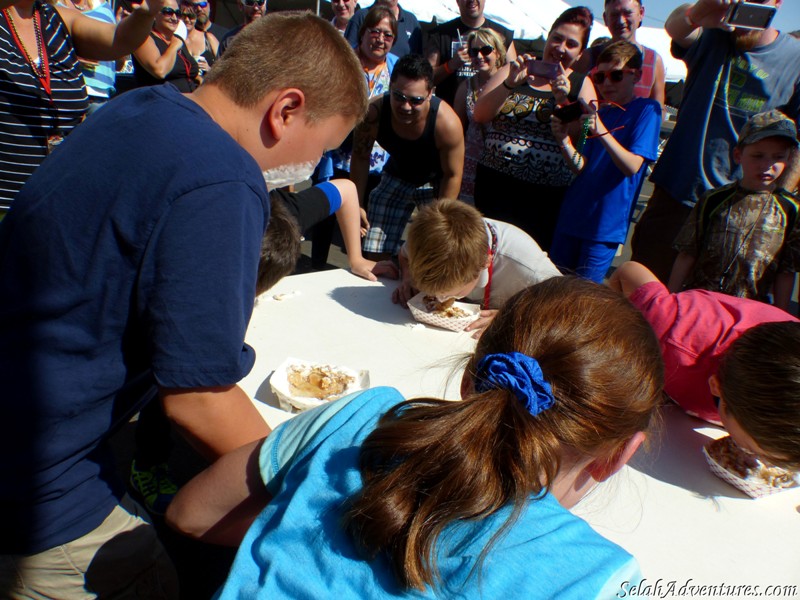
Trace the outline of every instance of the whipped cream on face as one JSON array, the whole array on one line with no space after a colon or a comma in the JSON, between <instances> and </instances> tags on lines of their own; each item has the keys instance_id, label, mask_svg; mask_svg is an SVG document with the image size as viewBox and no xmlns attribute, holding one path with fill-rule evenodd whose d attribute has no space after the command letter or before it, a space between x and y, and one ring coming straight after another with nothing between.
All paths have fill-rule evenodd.
<instances>
[{"instance_id":1,"label":"whipped cream on face","mask_svg":"<svg viewBox=\"0 0 800 600\"><path fill-rule=\"evenodd\" d=\"M263 171L264 179L269 190L296 184L305 181L311 177L319 161L315 160L279 166Z\"/></svg>"}]
</instances>

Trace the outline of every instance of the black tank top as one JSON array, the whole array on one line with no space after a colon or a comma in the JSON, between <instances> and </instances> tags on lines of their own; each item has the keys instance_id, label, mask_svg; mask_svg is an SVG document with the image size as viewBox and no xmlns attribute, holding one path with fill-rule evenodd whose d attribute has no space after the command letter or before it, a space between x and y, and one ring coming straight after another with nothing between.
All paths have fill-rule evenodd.
<instances>
[{"instance_id":1,"label":"black tank top","mask_svg":"<svg viewBox=\"0 0 800 600\"><path fill-rule=\"evenodd\" d=\"M435 96L431 96L429 112L423 132L417 139L409 140L399 137L394 130L391 123L392 114L390 100L390 92L384 95L377 137L377 142L391 155L384 170L393 176L418 186L431 182L438 182L442 175L441 163L435 139L435 128L436 118L441 100Z\"/></svg>"},{"instance_id":2,"label":"black tank top","mask_svg":"<svg viewBox=\"0 0 800 600\"><path fill-rule=\"evenodd\" d=\"M164 79L157 78L150 74L133 55L134 77L138 87L142 87L162 84L169 81L183 93L193 92L197 87L196 79L199 73L199 66L184 44L176 56L172 69L167 73ZM155 43L159 51L163 55L169 44L151 31L150 36Z\"/></svg>"}]
</instances>

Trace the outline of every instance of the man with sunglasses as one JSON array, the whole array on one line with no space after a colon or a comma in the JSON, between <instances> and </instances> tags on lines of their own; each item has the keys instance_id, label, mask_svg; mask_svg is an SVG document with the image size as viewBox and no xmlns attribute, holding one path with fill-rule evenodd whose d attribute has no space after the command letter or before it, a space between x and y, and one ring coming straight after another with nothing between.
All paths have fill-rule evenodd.
<instances>
[{"instance_id":1,"label":"man with sunglasses","mask_svg":"<svg viewBox=\"0 0 800 600\"><path fill-rule=\"evenodd\" d=\"M457 0L460 16L435 27L430 33L426 47L426 56L434 68L435 95L453 106L456 92L460 83L476 74L471 65L471 58L468 53L467 40L470 33L480 28L487 28L496 31L504 43L508 62L517 58L513 40L513 31L484 16L484 8L486 0Z\"/></svg>"},{"instance_id":2,"label":"man with sunglasses","mask_svg":"<svg viewBox=\"0 0 800 600\"><path fill-rule=\"evenodd\" d=\"M193 94L182 94L171 85L138 88L118 97L76 129L30 178L0 226L0 498L4 520L0 542L0 598L73 598L134 596L156 600L177 598L172 567L142 507L128 500L107 439L150 402L159 402L175 428L209 462L271 431L238 383L253 367L255 351L244 342L264 257L262 243L271 215L269 189L306 179L324 151L338 146L367 110L367 92L361 65L339 32L329 23L311 14L273 14L246 28ZM314 39L315 57L286 50L300 47Z\"/></svg>"},{"instance_id":3,"label":"man with sunglasses","mask_svg":"<svg viewBox=\"0 0 800 600\"><path fill-rule=\"evenodd\" d=\"M233 39L240 31L266 14L267 10L267 0L238 0L237 5L244 16L244 20L242 24L228 31L220 41L219 54L221 56L230 44Z\"/></svg>"},{"instance_id":4,"label":"man with sunglasses","mask_svg":"<svg viewBox=\"0 0 800 600\"><path fill-rule=\"evenodd\" d=\"M390 53L402 57L410 53L418 54L422 53L422 44L423 36L421 27L417 18L414 14L400 6L397 0L378 0L378 2L387 6L394 14L397 21L397 28L398 34L394 41ZM369 7L358 10L350 20L345 31L345 37L352 47L357 47L360 42L359 33L367 14L374 4Z\"/></svg>"},{"instance_id":5,"label":"man with sunglasses","mask_svg":"<svg viewBox=\"0 0 800 600\"><path fill-rule=\"evenodd\" d=\"M181 0L180 5L183 10L192 10L198 18L194 26L201 31L212 33L217 40L222 40L229 30L211 21L210 16L211 5L209 0L202 0L198 1L190 0Z\"/></svg>"},{"instance_id":6,"label":"man with sunglasses","mask_svg":"<svg viewBox=\"0 0 800 600\"><path fill-rule=\"evenodd\" d=\"M800 41L772 27L760 30L731 28L725 21L731 2L723 0L700 0L677 8L667 19L666 28L673 41L672 53L686 62L688 71L684 96L676 125L651 176L655 189L634 231L632 243L633 259L644 264L666 284L677 253L672 246L677 235L697 201L706 191L732 183L738 178L739 170L733 156L739 132L749 118L757 113L777 109L796 122L800 114ZM778 186L793 192L800 174L799 153L795 151ZM780 9L783 0L762 0L757 2Z\"/></svg>"},{"instance_id":7,"label":"man with sunglasses","mask_svg":"<svg viewBox=\"0 0 800 600\"><path fill-rule=\"evenodd\" d=\"M372 99L366 118L355 130L351 163L351 179L355 182L362 207L367 209L369 228L363 244L364 256L373 261L396 256L401 246L401 237L415 206L428 203L436 198L457 198L460 189L464 157L464 139L461 121L451 107L432 95L434 69L423 56L411 54L399 59L391 73L389 93ZM365 193L372 149L376 140L391 156L384 168L380 182L367 199Z\"/></svg>"}]
</instances>

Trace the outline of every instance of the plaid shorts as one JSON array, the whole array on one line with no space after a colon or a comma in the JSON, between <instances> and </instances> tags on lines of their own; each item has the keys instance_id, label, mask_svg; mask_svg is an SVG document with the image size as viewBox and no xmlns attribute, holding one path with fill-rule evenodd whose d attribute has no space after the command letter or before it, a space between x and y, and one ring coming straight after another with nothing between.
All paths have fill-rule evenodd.
<instances>
[{"instance_id":1,"label":"plaid shorts","mask_svg":"<svg viewBox=\"0 0 800 600\"><path fill-rule=\"evenodd\" d=\"M371 225L363 242L363 252L398 254L400 248L402 235L415 207L429 203L435 198L435 191L430 182L419 187L384 172L378 185L370 194L368 205L368 220Z\"/></svg>"}]
</instances>

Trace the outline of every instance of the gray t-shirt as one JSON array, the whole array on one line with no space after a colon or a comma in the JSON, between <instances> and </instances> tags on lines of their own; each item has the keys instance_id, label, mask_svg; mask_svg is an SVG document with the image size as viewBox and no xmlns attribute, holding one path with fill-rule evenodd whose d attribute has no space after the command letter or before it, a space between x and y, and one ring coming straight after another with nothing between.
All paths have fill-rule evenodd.
<instances>
[{"instance_id":1,"label":"gray t-shirt","mask_svg":"<svg viewBox=\"0 0 800 600\"><path fill-rule=\"evenodd\" d=\"M487 225L487 231L491 244L493 231L495 241L493 259L493 266L490 293L490 308L495 309L499 308L512 296L524 288L556 276L560 276L560 272L550 260L548 256L528 234L511 224L494 220L484 219ZM476 302L483 302L487 286L489 282L488 269L484 269L481 273L477 285L466 298Z\"/></svg>"},{"instance_id":2,"label":"gray t-shirt","mask_svg":"<svg viewBox=\"0 0 800 600\"><path fill-rule=\"evenodd\" d=\"M708 190L732 183L739 175L737 166L733 161L733 150L738 139L738 132L751 115L777 108L796 121L800 110L800 41L783 33L771 44L745 52L736 49L731 34L717 29L704 30L699 39L686 50L672 44L673 55L684 60L688 69L685 91L677 123L651 177L652 182L664 188L677 200L690 207Z\"/></svg>"}]
</instances>

